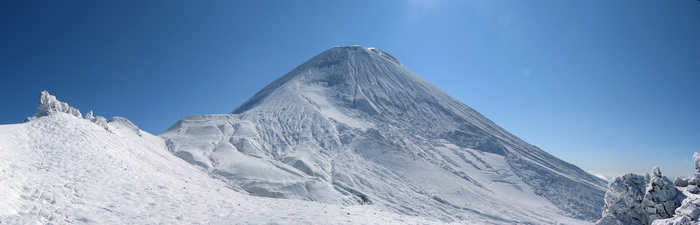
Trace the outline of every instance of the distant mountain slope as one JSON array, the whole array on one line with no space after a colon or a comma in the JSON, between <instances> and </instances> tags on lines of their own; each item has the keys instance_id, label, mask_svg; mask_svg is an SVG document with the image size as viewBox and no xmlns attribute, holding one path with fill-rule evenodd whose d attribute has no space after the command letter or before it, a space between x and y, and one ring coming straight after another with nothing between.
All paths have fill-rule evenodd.
<instances>
[{"instance_id":1,"label":"distant mountain slope","mask_svg":"<svg viewBox=\"0 0 700 225\"><path fill-rule=\"evenodd\" d=\"M160 135L174 154L215 174L223 176L254 195L308 200L342 204L374 204L402 214L429 216L447 221L476 219L502 223L555 223L567 220L562 215L590 221L598 219L603 208L603 198L606 182L523 141L504 130L471 108L456 100L403 67L392 55L376 49L353 46L332 48L311 59L270 84L230 114L192 116L184 118Z\"/></svg>"},{"instance_id":2,"label":"distant mountain slope","mask_svg":"<svg viewBox=\"0 0 700 225\"><path fill-rule=\"evenodd\" d=\"M255 197L236 192L220 181L212 178L205 172L172 155L167 149L163 139L146 133L124 118L115 117L107 122L101 117L93 117L90 111L83 120L80 112L45 92L41 96L41 105L33 118L22 124L0 125L0 224L217 224L263 224L272 223L295 224L380 224L393 223L428 224L437 222L426 219L393 214L364 206L343 207L306 201Z\"/></svg>"}]
</instances>

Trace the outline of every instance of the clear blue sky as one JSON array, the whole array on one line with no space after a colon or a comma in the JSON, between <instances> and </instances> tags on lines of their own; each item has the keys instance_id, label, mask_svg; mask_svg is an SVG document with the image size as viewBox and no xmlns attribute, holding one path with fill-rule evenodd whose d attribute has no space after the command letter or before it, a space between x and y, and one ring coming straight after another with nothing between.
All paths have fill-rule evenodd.
<instances>
[{"instance_id":1,"label":"clear blue sky","mask_svg":"<svg viewBox=\"0 0 700 225\"><path fill-rule=\"evenodd\" d=\"M186 115L228 113L269 83L320 52L337 45L359 45L378 48L395 56L409 69L526 141L588 171L609 177L627 172L648 172L657 164L668 176L689 176L692 172L691 154L700 149L700 0L535 1L180 1L150 1L0 1L0 124L18 123L35 112L40 91L46 90L85 113L89 110L106 117L123 116L150 133L158 134Z\"/></svg>"}]
</instances>

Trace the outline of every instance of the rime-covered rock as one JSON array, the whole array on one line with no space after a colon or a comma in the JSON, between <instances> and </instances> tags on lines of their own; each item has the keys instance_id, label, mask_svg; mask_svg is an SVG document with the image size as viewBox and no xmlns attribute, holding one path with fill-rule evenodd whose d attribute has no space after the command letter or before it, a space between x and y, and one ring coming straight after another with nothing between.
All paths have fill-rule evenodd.
<instances>
[{"instance_id":1,"label":"rime-covered rock","mask_svg":"<svg viewBox=\"0 0 700 225\"><path fill-rule=\"evenodd\" d=\"M643 202L646 192L646 185L650 180L650 176L646 173L642 175L630 173L620 176L615 176L608 184L609 189L605 195L605 206L602 219L596 223L601 225L616 224L649 224L647 213Z\"/></svg>"},{"instance_id":2,"label":"rime-covered rock","mask_svg":"<svg viewBox=\"0 0 700 225\"><path fill-rule=\"evenodd\" d=\"M678 177L674 180L674 185L677 187L684 187L688 186L688 180Z\"/></svg>"},{"instance_id":3,"label":"rime-covered rock","mask_svg":"<svg viewBox=\"0 0 700 225\"><path fill-rule=\"evenodd\" d=\"M94 119L93 112L92 110L90 111L84 115L84 119L91 120L93 117Z\"/></svg>"},{"instance_id":4,"label":"rime-covered rock","mask_svg":"<svg viewBox=\"0 0 700 225\"><path fill-rule=\"evenodd\" d=\"M654 167L652 171L653 176L646 176L646 190L640 203L638 200L640 195L639 191L641 187L640 180L641 175L627 174L622 177L617 177L609 183L610 189L606 194L605 201L606 207L603 213L603 218L596 224L642 224L665 225L700 225L700 189L698 186L700 179L696 179L700 172L700 153L695 152L693 157L695 165L695 177L685 179L681 178L676 178L672 184L667 177L662 176L659 167ZM628 175L632 178L637 178L632 180L637 182L629 182ZM640 210L641 206L645 210Z\"/></svg>"},{"instance_id":5,"label":"rime-covered rock","mask_svg":"<svg viewBox=\"0 0 700 225\"><path fill-rule=\"evenodd\" d=\"M695 152L693 156L694 161L695 169L696 172L700 172L700 154L699 152Z\"/></svg>"},{"instance_id":6,"label":"rime-covered rock","mask_svg":"<svg viewBox=\"0 0 700 225\"><path fill-rule=\"evenodd\" d=\"M673 218L658 220L654 221L652 225L696 225L700 224L699 218L700 216L700 196L696 195L691 195L682 201L682 205L675 210L675 214Z\"/></svg>"},{"instance_id":7,"label":"rime-covered rock","mask_svg":"<svg viewBox=\"0 0 700 225\"><path fill-rule=\"evenodd\" d=\"M108 125L106 118L105 118L101 116L95 116L93 115L93 111L90 111L84 115L84 119L88 120L100 126L106 130L109 131L111 131L110 127Z\"/></svg>"},{"instance_id":8,"label":"rime-covered rock","mask_svg":"<svg viewBox=\"0 0 700 225\"><path fill-rule=\"evenodd\" d=\"M672 218L657 220L653 222L653 225L700 225L700 195L697 195L700 191L698 187L698 181L697 177L700 172L700 153L695 152L693 156L695 168L695 177L687 179L676 179L676 186L686 188L681 188L688 196L681 202L681 206L675 209L674 214ZM685 184L685 186L677 184ZM683 183L684 180L687 184ZM682 193L678 195L683 195Z\"/></svg>"},{"instance_id":9,"label":"rime-covered rock","mask_svg":"<svg viewBox=\"0 0 700 225\"><path fill-rule=\"evenodd\" d=\"M687 187L687 191L693 194L697 194L700 193L700 188L698 186L694 185L691 185Z\"/></svg>"},{"instance_id":10,"label":"rime-covered rock","mask_svg":"<svg viewBox=\"0 0 700 225\"><path fill-rule=\"evenodd\" d=\"M46 91L41 91L39 105L36 112L33 117L27 119L30 120L36 118L43 117L55 112L61 112L70 114L80 118L83 118L79 110L71 107L66 103L58 101L56 97L50 94Z\"/></svg>"},{"instance_id":11,"label":"rime-covered rock","mask_svg":"<svg viewBox=\"0 0 700 225\"><path fill-rule=\"evenodd\" d=\"M108 125L106 118L105 118L101 116L96 116L89 119L89 120L94 123L98 125L108 131L111 131L110 127Z\"/></svg>"},{"instance_id":12,"label":"rime-covered rock","mask_svg":"<svg viewBox=\"0 0 700 225\"><path fill-rule=\"evenodd\" d=\"M67 103L59 101L55 96L51 95L46 91L41 91L39 105L36 112L33 117L29 117L26 121L32 120L38 118L59 112L61 113L65 113L81 118L88 120L103 128L108 131L111 131L110 127L108 126L107 121L104 117L98 116L94 116L92 111L90 111L83 116L78 109L69 106Z\"/></svg>"},{"instance_id":13,"label":"rime-covered rock","mask_svg":"<svg viewBox=\"0 0 700 225\"><path fill-rule=\"evenodd\" d=\"M663 176L658 166L652 169L652 175L647 174L641 175L629 173L622 176L616 176L609 184L609 189L606 193L605 198L606 207L603 213L603 218L597 224L605 225L610 224L649 224L655 220L672 217L676 208L680 206L680 202L684 196L678 192L674 185L668 178Z\"/></svg>"},{"instance_id":14,"label":"rime-covered rock","mask_svg":"<svg viewBox=\"0 0 700 225\"><path fill-rule=\"evenodd\" d=\"M696 152L695 152L693 156L695 167L695 174L694 172L695 177L694 177L696 181L696 185L700 186L700 182L697 181L700 181L700 153Z\"/></svg>"},{"instance_id":15,"label":"rime-covered rock","mask_svg":"<svg viewBox=\"0 0 700 225\"><path fill-rule=\"evenodd\" d=\"M658 166L653 168L653 175L648 186L647 187L643 202L645 203L645 207L649 216L649 221L653 221L657 219L663 219L672 217L676 208L680 206L680 200L677 200L677 195L678 193L675 187L668 178L662 175Z\"/></svg>"}]
</instances>

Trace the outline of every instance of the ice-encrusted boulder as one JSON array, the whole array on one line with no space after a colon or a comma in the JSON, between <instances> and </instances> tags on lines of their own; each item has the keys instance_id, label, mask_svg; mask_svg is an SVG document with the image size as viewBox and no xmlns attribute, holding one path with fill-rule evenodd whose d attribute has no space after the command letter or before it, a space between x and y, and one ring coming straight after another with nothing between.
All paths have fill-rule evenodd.
<instances>
[{"instance_id":1,"label":"ice-encrusted boulder","mask_svg":"<svg viewBox=\"0 0 700 225\"><path fill-rule=\"evenodd\" d=\"M698 185L700 184L698 177L700 174L700 153L695 152L693 156L695 167L695 177L684 179L677 178L675 183L677 187L682 187L679 189L689 196L682 201L681 206L674 210L675 215L671 218L653 221L653 225L700 225L700 198Z\"/></svg>"},{"instance_id":2,"label":"ice-encrusted boulder","mask_svg":"<svg viewBox=\"0 0 700 225\"><path fill-rule=\"evenodd\" d=\"M39 105L36 112L33 117L28 118L27 120L32 120L30 119L46 116L54 112L62 112L70 114L82 118L82 116L79 110L71 107L66 103L58 101L56 97L50 94L46 91L41 91Z\"/></svg>"},{"instance_id":3,"label":"ice-encrusted boulder","mask_svg":"<svg viewBox=\"0 0 700 225\"><path fill-rule=\"evenodd\" d=\"M696 152L693 156L695 168L694 176L686 179L678 178L674 181L675 186L680 187L686 187L686 191L692 193L692 194L696 194L700 193L700 153Z\"/></svg>"},{"instance_id":4,"label":"ice-encrusted boulder","mask_svg":"<svg viewBox=\"0 0 700 225\"><path fill-rule=\"evenodd\" d=\"M101 116L93 116L93 111L90 111L84 115L84 119L88 120L102 127L106 130L111 131L110 127L107 124L107 119Z\"/></svg>"},{"instance_id":5,"label":"ice-encrusted boulder","mask_svg":"<svg viewBox=\"0 0 700 225\"><path fill-rule=\"evenodd\" d=\"M694 178L690 180L694 180L693 184L700 186L700 153L696 152L695 152L693 156L695 168Z\"/></svg>"},{"instance_id":6,"label":"ice-encrusted boulder","mask_svg":"<svg viewBox=\"0 0 700 225\"><path fill-rule=\"evenodd\" d=\"M674 210L678 207L683 196L679 194L674 185L667 177L664 177L658 167L653 167L651 176L646 173L642 175L629 173L622 176L616 176L609 184L609 189L606 193L605 198L606 205L604 210L602 219L597 222L597 224L649 224L657 219L668 218L672 217Z\"/></svg>"},{"instance_id":7,"label":"ice-encrusted boulder","mask_svg":"<svg viewBox=\"0 0 700 225\"><path fill-rule=\"evenodd\" d=\"M691 185L687 187L687 191L693 194L697 194L700 193L700 189L697 185L693 184L694 185Z\"/></svg>"},{"instance_id":8,"label":"ice-encrusted boulder","mask_svg":"<svg viewBox=\"0 0 700 225\"><path fill-rule=\"evenodd\" d=\"M650 181L650 176L646 173L642 175L630 173L620 176L615 176L608 184L609 189L606 193L604 198L606 204L603 213L603 218L596 224L648 224L648 219L645 215L646 211L642 202L646 192L646 184Z\"/></svg>"},{"instance_id":9,"label":"ice-encrusted boulder","mask_svg":"<svg viewBox=\"0 0 700 225\"><path fill-rule=\"evenodd\" d=\"M700 153L696 152L693 156L695 167L695 173L693 177L684 179L678 178L672 183L666 177L662 176L659 168L654 166L651 177L645 174L646 191L640 203L639 200L641 184L637 181L643 175L627 174L621 177L616 177L609 185L610 189L606 194L605 199L606 207L603 213L603 218L596 224L642 224L665 225L700 225L700 180ZM646 210L640 210L641 206Z\"/></svg>"},{"instance_id":10,"label":"ice-encrusted boulder","mask_svg":"<svg viewBox=\"0 0 700 225\"><path fill-rule=\"evenodd\" d=\"M696 195L692 195L682 201L682 205L675 210L675 216L672 218L654 221L652 225L695 225L700 224L699 218L700 216L700 196Z\"/></svg>"},{"instance_id":11,"label":"ice-encrusted boulder","mask_svg":"<svg viewBox=\"0 0 700 225\"><path fill-rule=\"evenodd\" d=\"M651 180L647 188L643 201L649 217L649 221L653 221L657 219L669 218L673 216L675 209L680 206L680 202L677 198L678 193L673 183L666 177L662 175L658 166L653 168L653 176L651 176Z\"/></svg>"},{"instance_id":12,"label":"ice-encrusted boulder","mask_svg":"<svg viewBox=\"0 0 700 225\"><path fill-rule=\"evenodd\" d=\"M105 118L101 116L98 116L91 118L90 121L100 126L106 130L109 131L111 131L110 127L108 126L106 118Z\"/></svg>"},{"instance_id":13,"label":"ice-encrusted boulder","mask_svg":"<svg viewBox=\"0 0 700 225\"><path fill-rule=\"evenodd\" d=\"M92 110L90 111L84 115L84 119L91 120L93 117L94 119L93 112Z\"/></svg>"},{"instance_id":14,"label":"ice-encrusted boulder","mask_svg":"<svg viewBox=\"0 0 700 225\"><path fill-rule=\"evenodd\" d=\"M79 110L75 108L69 106L67 103L59 101L55 96L51 95L46 91L41 91L39 105L36 112L33 117L28 117L25 121L29 121L40 117L47 116L53 113L57 113L57 112L70 114L79 118L83 118L92 122L100 126L106 130L111 132L111 130L107 124L107 120L101 116L93 116L93 112L91 110L83 116Z\"/></svg>"},{"instance_id":15,"label":"ice-encrusted boulder","mask_svg":"<svg viewBox=\"0 0 700 225\"><path fill-rule=\"evenodd\" d=\"M688 180L680 178L681 177L677 177L674 181L674 185L677 187L687 187L688 185Z\"/></svg>"}]
</instances>

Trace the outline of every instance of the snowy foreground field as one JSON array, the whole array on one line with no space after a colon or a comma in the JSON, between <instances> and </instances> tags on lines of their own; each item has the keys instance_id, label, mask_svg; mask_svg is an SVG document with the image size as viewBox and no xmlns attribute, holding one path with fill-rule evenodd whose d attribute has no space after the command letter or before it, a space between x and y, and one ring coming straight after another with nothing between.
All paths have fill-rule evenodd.
<instances>
[{"instance_id":1,"label":"snowy foreground field","mask_svg":"<svg viewBox=\"0 0 700 225\"><path fill-rule=\"evenodd\" d=\"M434 224L443 222L433 219L399 215L379 210L372 206L340 206L297 200L265 198L246 195L230 189L227 185L170 153L167 149L163 139L133 128L129 121L119 120L108 123L108 130L94 123L63 112L57 112L22 124L0 125L0 224L78 224L82 223L99 224L152 224L156 223L175 224L276 224Z\"/></svg>"}]
</instances>

